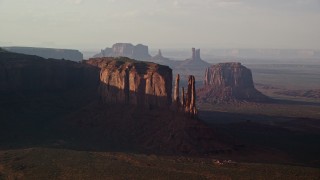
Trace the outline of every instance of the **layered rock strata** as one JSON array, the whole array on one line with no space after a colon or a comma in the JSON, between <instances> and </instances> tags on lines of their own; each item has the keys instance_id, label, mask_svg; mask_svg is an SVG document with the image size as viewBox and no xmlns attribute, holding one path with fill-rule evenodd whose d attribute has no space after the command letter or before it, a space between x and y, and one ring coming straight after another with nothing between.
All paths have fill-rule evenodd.
<instances>
[{"instance_id":1,"label":"layered rock strata","mask_svg":"<svg viewBox=\"0 0 320 180\"><path fill-rule=\"evenodd\" d=\"M137 61L128 58L123 57L119 58L94 58L85 62L88 64L99 67L101 69L100 76L100 95L103 102L110 104L130 104L148 108L157 107L165 108L172 104L172 100L171 96L172 90L172 70L168 66L164 66L153 63Z\"/></svg>"},{"instance_id":2,"label":"layered rock strata","mask_svg":"<svg viewBox=\"0 0 320 180\"><path fill-rule=\"evenodd\" d=\"M261 93L255 89L252 76L251 70L237 62L233 62L229 63L220 63L207 68L205 74L204 87L197 92L201 100L206 101L216 102L235 101L265 101L269 99L269 98Z\"/></svg>"}]
</instances>

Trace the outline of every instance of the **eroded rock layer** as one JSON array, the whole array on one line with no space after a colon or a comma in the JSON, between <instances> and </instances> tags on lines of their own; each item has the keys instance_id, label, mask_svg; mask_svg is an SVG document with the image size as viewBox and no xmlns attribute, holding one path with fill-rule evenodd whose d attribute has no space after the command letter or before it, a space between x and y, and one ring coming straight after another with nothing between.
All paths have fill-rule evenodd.
<instances>
[{"instance_id":1,"label":"eroded rock layer","mask_svg":"<svg viewBox=\"0 0 320 180\"><path fill-rule=\"evenodd\" d=\"M233 62L231 63L220 63L207 68L205 74L204 87L197 92L199 96L201 101L217 102L236 101L240 100L251 101L265 101L270 99L254 88L254 85L251 70L237 62Z\"/></svg>"},{"instance_id":2,"label":"eroded rock layer","mask_svg":"<svg viewBox=\"0 0 320 180\"><path fill-rule=\"evenodd\" d=\"M156 107L167 107L171 104L172 98L171 99L172 85L172 70L168 66L164 66L153 63L136 61L128 58L120 57L122 58L94 58L87 61L85 63L101 68L100 77L100 96L105 103L118 103L131 104L149 108Z\"/></svg>"}]
</instances>

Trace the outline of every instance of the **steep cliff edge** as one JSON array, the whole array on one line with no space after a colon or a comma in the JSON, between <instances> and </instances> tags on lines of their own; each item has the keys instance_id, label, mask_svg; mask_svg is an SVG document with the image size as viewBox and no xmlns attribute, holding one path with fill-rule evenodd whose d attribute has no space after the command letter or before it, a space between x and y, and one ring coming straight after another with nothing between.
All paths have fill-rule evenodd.
<instances>
[{"instance_id":1,"label":"steep cliff edge","mask_svg":"<svg viewBox=\"0 0 320 180\"><path fill-rule=\"evenodd\" d=\"M237 62L233 62L231 63L220 63L207 68L205 74L204 87L198 90L198 94L200 101L217 102L244 101L267 101L271 99L264 95L254 88L254 85L251 70Z\"/></svg>"},{"instance_id":2,"label":"steep cliff edge","mask_svg":"<svg viewBox=\"0 0 320 180\"><path fill-rule=\"evenodd\" d=\"M150 108L157 107L165 108L170 106L172 100L171 96L172 90L172 70L168 66L164 66L153 63L137 61L123 57L117 58L94 58L90 59L85 63L101 68L100 77L100 87L99 87L101 99L106 103L123 104L131 104Z\"/></svg>"}]
</instances>

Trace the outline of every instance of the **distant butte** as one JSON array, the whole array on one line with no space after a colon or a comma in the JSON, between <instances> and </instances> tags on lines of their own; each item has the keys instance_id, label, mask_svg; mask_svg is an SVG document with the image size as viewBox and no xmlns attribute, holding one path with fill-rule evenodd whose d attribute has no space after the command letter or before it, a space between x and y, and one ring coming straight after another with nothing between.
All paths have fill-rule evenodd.
<instances>
[{"instance_id":1,"label":"distant butte","mask_svg":"<svg viewBox=\"0 0 320 180\"><path fill-rule=\"evenodd\" d=\"M49 48L31 47L6 47L2 48L4 49L11 52L19 53L29 55L35 55L44 58L48 59L49 58L56 59L60 59L76 61L82 61L83 59L83 55L80 51L71 49L59 49Z\"/></svg>"},{"instance_id":2,"label":"distant butte","mask_svg":"<svg viewBox=\"0 0 320 180\"><path fill-rule=\"evenodd\" d=\"M151 56L148 51L148 46L146 46L142 44L135 45L135 46L130 43L117 43L113 45L112 48L106 48L99 53L94 56L95 58L102 57L127 57L132 59L141 60L146 60L151 58Z\"/></svg>"},{"instance_id":3,"label":"distant butte","mask_svg":"<svg viewBox=\"0 0 320 180\"><path fill-rule=\"evenodd\" d=\"M246 101L267 101L271 99L264 95L262 93L255 89L253 81L252 74L251 70L242 65L238 62L231 62L229 63L220 63L212 66L206 69L204 83L204 87L198 90L198 94L200 101L203 101L215 103L227 102Z\"/></svg>"},{"instance_id":4,"label":"distant butte","mask_svg":"<svg viewBox=\"0 0 320 180\"><path fill-rule=\"evenodd\" d=\"M204 69L210 66L210 64L205 61L201 59L200 50L201 49L198 49L192 48L192 57L181 62L175 69L182 69L195 70L199 70Z\"/></svg>"}]
</instances>

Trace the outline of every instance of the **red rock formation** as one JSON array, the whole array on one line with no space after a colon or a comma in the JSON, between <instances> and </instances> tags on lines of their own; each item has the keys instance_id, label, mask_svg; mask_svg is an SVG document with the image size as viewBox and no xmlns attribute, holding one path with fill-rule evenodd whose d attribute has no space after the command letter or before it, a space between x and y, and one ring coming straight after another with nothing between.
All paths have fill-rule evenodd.
<instances>
[{"instance_id":1,"label":"red rock formation","mask_svg":"<svg viewBox=\"0 0 320 180\"><path fill-rule=\"evenodd\" d=\"M171 104L172 80L172 71L169 67L160 65L153 63L136 61L128 58L94 58L85 62L91 65L97 66L101 68L100 79L101 83L100 88L100 93L102 100L106 103L114 103L119 104L123 103L136 105L146 107L159 107L166 108Z\"/></svg>"},{"instance_id":2,"label":"red rock formation","mask_svg":"<svg viewBox=\"0 0 320 180\"><path fill-rule=\"evenodd\" d=\"M212 66L211 67L206 69L204 84L208 86L212 85L215 86L221 86L226 87L228 86L238 88L252 88L254 87L252 75L251 70L241 65L241 63L233 62L235 63L222 63Z\"/></svg>"},{"instance_id":3,"label":"red rock formation","mask_svg":"<svg viewBox=\"0 0 320 180\"><path fill-rule=\"evenodd\" d=\"M240 100L251 101L265 101L270 99L262 94L254 88L253 80L251 70L243 66L239 63L233 62L235 63L221 63L207 68L205 74L204 87L198 91L198 95L202 101L219 102L236 101Z\"/></svg>"},{"instance_id":4,"label":"red rock formation","mask_svg":"<svg viewBox=\"0 0 320 180\"><path fill-rule=\"evenodd\" d=\"M93 59L79 63L69 61L53 60L44 59L39 57L3 52L0 48L0 125L0 135L1 143L13 140L15 144L19 142L28 143L50 142L56 138L63 138L68 146L77 147L81 149L112 150L130 150L146 152L172 153L199 154L215 153L224 150L230 149L230 146L226 145L215 131L201 121L196 121L191 118L167 109L156 109L142 108L135 106L128 106L124 108L122 103L153 105L161 106L171 102L172 72L170 68L152 63L134 61L126 58L109 58ZM100 92L105 104L100 103L96 98L98 84L100 87ZM30 92L31 96L23 96ZM85 88L90 88L86 91L82 92ZM118 104L111 104L114 100ZM191 99L189 103L195 101ZM194 82L190 84L194 86Z\"/></svg>"},{"instance_id":5,"label":"red rock formation","mask_svg":"<svg viewBox=\"0 0 320 180\"><path fill-rule=\"evenodd\" d=\"M180 75L178 74L176 78L175 84L174 95L174 105L177 110L184 112L188 114L192 117L196 117L197 116L196 101L195 81L195 80L194 76L190 75L189 77L187 93L185 97L184 87L183 89L182 87L182 97L180 102L179 91L179 87Z\"/></svg>"},{"instance_id":6,"label":"red rock formation","mask_svg":"<svg viewBox=\"0 0 320 180\"><path fill-rule=\"evenodd\" d=\"M180 106L179 90L179 84L180 78L179 74L177 74L175 82L174 93L174 105L178 107Z\"/></svg>"},{"instance_id":7,"label":"red rock formation","mask_svg":"<svg viewBox=\"0 0 320 180\"><path fill-rule=\"evenodd\" d=\"M181 101L182 107L185 107L186 104L185 99L185 94L184 87L182 87L182 94L181 98L182 96Z\"/></svg>"},{"instance_id":8,"label":"red rock formation","mask_svg":"<svg viewBox=\"0 0 320 180\"><path fill-rule=\"evenodd\" d=\"M196 101L196 95L195 84L195 80L194 76L190 75L189 77L188 84L188 90L186 99L185 112L189 114L190 116L195 117L197 116Z\"/></svg>"}]
</instances>

